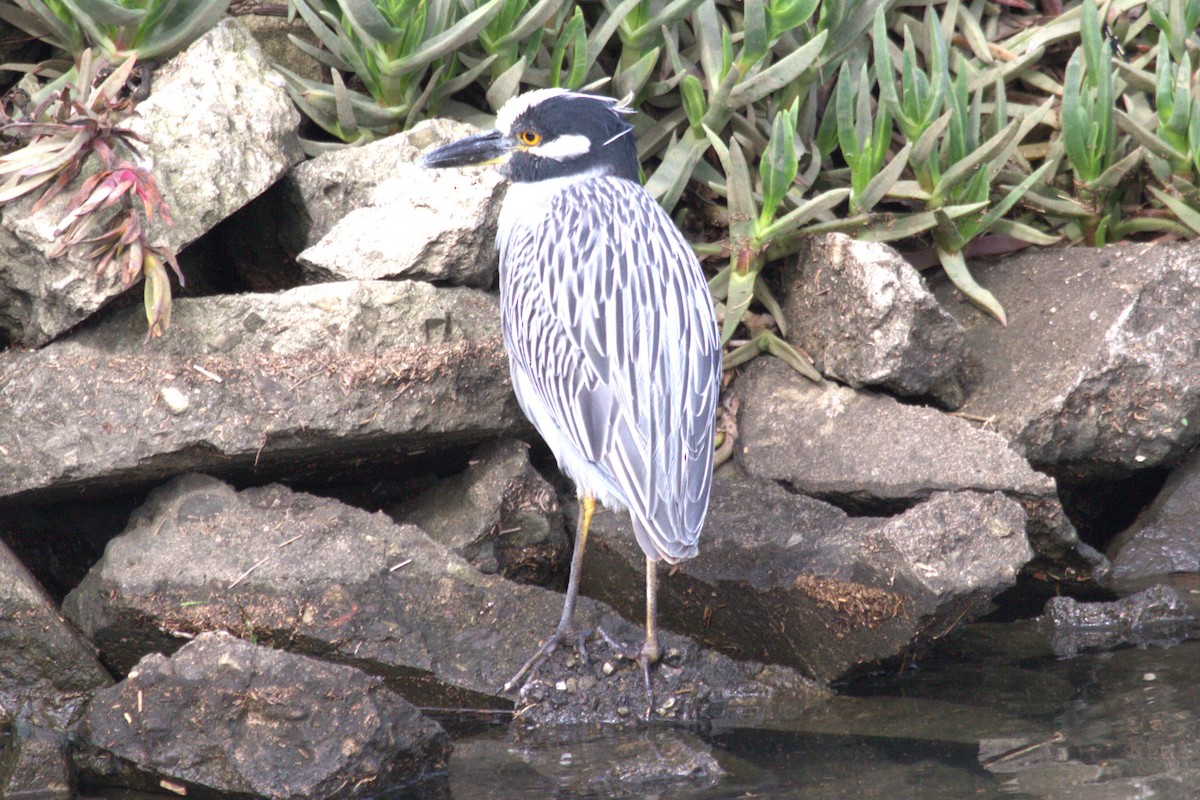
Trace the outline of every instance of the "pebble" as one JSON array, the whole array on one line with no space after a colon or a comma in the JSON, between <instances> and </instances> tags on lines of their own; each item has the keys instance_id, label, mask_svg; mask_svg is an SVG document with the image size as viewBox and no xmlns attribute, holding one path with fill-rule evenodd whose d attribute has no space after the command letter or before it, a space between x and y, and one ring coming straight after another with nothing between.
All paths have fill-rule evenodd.
<instances>
[{"instance_id":1,"label":"pebble","mask_svg":"<svg viewBox=\"0 0 1200 800\"><path fill-rule=\"evenodd\" d=\"M184 413L188 410L190 404L186 395L178 388L171 386L164 386L160 391L160 396L170 412L175 415L180 415Z\"/></svg>"}]
</instances>

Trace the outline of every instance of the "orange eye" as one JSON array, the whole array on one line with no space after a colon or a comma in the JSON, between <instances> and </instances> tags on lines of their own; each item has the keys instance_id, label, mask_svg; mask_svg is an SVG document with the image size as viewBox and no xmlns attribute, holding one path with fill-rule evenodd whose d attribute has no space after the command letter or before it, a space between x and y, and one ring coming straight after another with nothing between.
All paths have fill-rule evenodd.
<instances>
[{"instance_id":1,"label":"orange eye","mask_svg":"<svg viewBox=\"0 0 1200 800\"><path fill-rule=\"evenodd\" d=\"M523 130L518 135L519 141L524 145L528 147L536 147L542 140L541 134L528 130Z\"/></svg>"}]
</instances>

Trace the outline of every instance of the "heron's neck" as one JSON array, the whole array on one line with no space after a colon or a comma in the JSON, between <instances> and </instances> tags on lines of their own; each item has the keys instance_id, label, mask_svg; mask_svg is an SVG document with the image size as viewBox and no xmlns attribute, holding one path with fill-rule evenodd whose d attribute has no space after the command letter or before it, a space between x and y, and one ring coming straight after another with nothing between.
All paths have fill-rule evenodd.
<instances>
[{"instance_id":1,"label":"heron's neck","mask_svg":"<svg viewBox=\"0 0 1200 800\"><path fill-rule=\"evenodd\" d=\"M549 206L554 197L571 186L606 174L602 167L585 172L562 177L535 181L522 181L512 182L508 187L498 220L497 243L503 242L519 230L532 228L542 221L550 213Z\"/></svg>"}]
</instances>

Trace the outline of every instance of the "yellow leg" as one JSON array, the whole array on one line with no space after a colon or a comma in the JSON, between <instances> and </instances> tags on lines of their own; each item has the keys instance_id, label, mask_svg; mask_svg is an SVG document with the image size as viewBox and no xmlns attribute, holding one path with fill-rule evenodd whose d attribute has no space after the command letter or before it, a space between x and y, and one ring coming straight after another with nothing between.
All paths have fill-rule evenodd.
<instances>
[{"instance_id":1,"label":"yellow leg","mask_svg":"<svg viewBox=\"0 0 1200 800\"><path fill-rule=\"evenodd\" d=\"M564 608L556 633L561 634L572 630L574 613L580 584L584 554L589 530L595 507L595 499L590 495L585 495L580 498L580 504L575 541Z\"/></svg>"},{"instance_id":2,"label":"yellow leg","mask_svg":"<svg viewBox=\"0 0 1200 800\"><path fill-rule=\"evenodd\" d=\"M646 561L646 622L645 626L646 636L642 653L650 665L657 662L661 655L657 632L657 561L647 556Z\"/></svg>"},{"instance_id":3,"label":"yellow leg","mask_svg":"<svg viewBox=\"0 0 1200 800\"><path fill-rule=\"evenodd\" d=\"M584 653L583 638L575 629L573 621L579 589L584 553L591 521L595 508L595 500L593 496L585 494L580 497L580 507L567 591L561 618L554 632L542 645L539 649L503 687L503 691L510 691L517 686L519 681L528 674L530 679L544 660L552 654L561 643L573 641L580 653Z\"/></svg>"},{"instance_id":4,"label":"yellow leg","mask_svg":"<svg viewBox=\"0 0 1200 800\"><path fill-rule=\"evenodd\" d=\"M619 642L601 628L596 629L598 633L617 653L620 657L636 662L641 670L647 698L646 718L649 719L655 706L654 694L650 677L650 667L661 658L661 649L658 639L657 612L657 561L647 556L646 561L646 612L645 637L642 647L638 650Z\"/></svg>"},{"instance_id":5,"label":"yellow leg","mask_svg":"<svg viewBox=\"0 0 1200 800\"><path fill-rule=\"evenodd\" d=\"M646 561L646 611L645 640L642 648L636 660L641 668L647 699L646 719L650 719L655 703L650 674L650 666L658 661L661 656L661 649L658 641L657 622L657 561L647 556Z\"/></svg>"}]
</instances>

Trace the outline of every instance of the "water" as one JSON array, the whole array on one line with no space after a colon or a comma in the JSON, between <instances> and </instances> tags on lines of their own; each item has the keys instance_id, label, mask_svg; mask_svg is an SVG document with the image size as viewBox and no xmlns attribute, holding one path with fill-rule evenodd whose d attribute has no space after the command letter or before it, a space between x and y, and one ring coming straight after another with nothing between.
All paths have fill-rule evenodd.
<instances>
[{"instance_id":1,"label":"water","mask_svg":"<svg viewBox=\"0 0 1200 800\"><path fill-rule=\"evenodd\" d=\"M1047 799L1054 800L1200 800L1200 640L1189 640L1167 647L1131 648L1059 658L1033 622L971 625L940 643L935 651L896 674L878 675L839 687L839 695L823 710L795 720L779 720L757 728L694 732L655 726L623 731L594 728L540 733L489 724L468 734L459 729L448 777L388 796L397 800L508 800L518 798L766 798L881 800ZM700 763L718 764L725 776L661 777L662 766ZM130 793L104 792L105 798L133 798Z\"/></svg>"},{"instance_id":2,"label":"water","mask_svg":"<svg viewBox=\"0 0 1200 800\"><path fill-rule=\"evenodd\" d=\"M1135 798L1200 799L1200 640L1151 649L1128 648L1064 659L1055 657L1034 622L972 625L901 674L875 677L841 687L839 697L820 713L755 729L719 730L701 734L656 729L626 732L581 731L540 738L498 728L459 741L447 782L436 791L407 796L500 799L524 797L784 798L878 800L960 800L964 798L1128 800ZM671 747L708 749L727 774L723 777L647 781L622 788L612 777L622 773L638 775L638 754L671 754Z\"/></svg>"}]
</instances>

